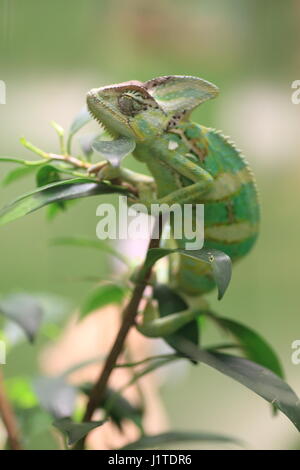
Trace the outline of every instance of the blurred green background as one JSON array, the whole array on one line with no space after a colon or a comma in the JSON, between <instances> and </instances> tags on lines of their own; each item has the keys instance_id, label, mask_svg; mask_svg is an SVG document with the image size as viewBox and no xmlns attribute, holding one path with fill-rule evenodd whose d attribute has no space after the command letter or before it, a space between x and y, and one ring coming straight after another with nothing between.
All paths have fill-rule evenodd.
<instances>
[{"instance_id":1,"label":"blurred green background","mask_svg":"<svg viewBox=\"0 0 300 470\"><path fill-rule=\"evenodd\" d=\"M194 114L194 120L223 130L226 135L230 135L244 151L257 177L262 206L261 236L251 256L235 267L231 288L220 305L211 297L215 308L219 313L244 322L265 336L280 355L290 385L300 394L300 367L291 363L291 342L300 338L298 295L300 277L298 264L300 167L299 162L299 121L300 107L291 103L291 83L300 77L300 0L294 0L122 0L54 0L47 2L12 0L0 0L0 78L7 84L7 105L0 105L0 154L28 158L30 154L19 145L18 138L23 135L46 150L58 151L56 137L48 122L54 119L67 129L74 116L84 104L85 94L90 88L132 79L146 80L159 75L180 74L200 76L218 85L221 93L217 100L200 107ZM74 306L83 299L91 286L73 279L83 276L102 274L111 269L110 260L91 251L49 247L52 237L73 234L95 237L97 197L77 202L65 215L60 215L50 225L45 219L45 214L41 211L0 229L1 294L17 289L39 292L47 291L69 298ZM289 449L299 446L297 432L284 416L272 417L268 405L249 391L214 371L202 366L188 368L177 379L171 374L162 386L162 394L172 427L223 432L239 436L255 448ZM34 373L37 367L36 349L22 343L10 356L4 372L10 377L26 371ZM1 206L34 186L30 177L9 187L0 189ZM55 445L41 437L35 442L35 448ZM0 168L1 176L12 167L4 163ZM208 330L206 340L214 340L214 334ZM130 159L128 166L141 169Z\"/></svg>"}]
</instances>

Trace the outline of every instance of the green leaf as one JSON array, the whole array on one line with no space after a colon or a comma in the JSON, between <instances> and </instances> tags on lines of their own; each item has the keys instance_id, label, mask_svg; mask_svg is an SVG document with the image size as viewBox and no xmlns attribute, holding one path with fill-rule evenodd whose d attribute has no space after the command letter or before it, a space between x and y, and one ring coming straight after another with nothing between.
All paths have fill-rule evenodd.
<instances>
[{"instance_id":1,"label":"green leaf","mask_svg":"<svg viewBox=\"0 0 300 470\"><path fill-rule=\"evenodd\" d=\"M31 343L40 327L42 321L43 313L40 303L37 299L30 295L22 293L12 294L0 300L0 312L7 318L14 321L16 323L21 327Z\"/></svg>"},{"instance_id":2,"label":"green leaf","mask_svg":"<svg viewBox=\"0 0 300 470\"><path fill-rule=\"evenodd\" d=\"M136 145L134 139L126 137L119 137L121 138L111 141L94 141L92 146L93 150L101 155L104 159L110 161L111 165L115 167L119 166L122 159L129 154L134 150Z\"/></svg>"},{"instance_id":3,"label":"green leaf","mask_svg":"<svg viewBox=\"0 0 300 470\"><path fill-rule=\"evenodd\" d=\"M55 166L47 164L41 167L38 171L36 175L36 182L38 187L42 187L53 183L61 181L60 172ZM53 219L58 212L65 210L65 201L58 201L60 202L55 202L49 205L48 210L48 218L49 220Z\"/></svg>"},{"instance_id":4,"label":"green leaf","mask_svg":"<svg viewBox=\"0 0 300 470\"><path fill-rule=\"evenodd\" d=\"M134 406L126 399L122 396L116 391L110 388L107 388L103 399L99 404L98 408L106 410L112 421L121 431L124 420L128 419L136 424L136 426L142 429L142 419L143 413L142 409L138 408ZM85 394L89 395L93 387L93 384L85 384L81 389Z\"/></svg>"},{"instance_id":5,"label":"green leaf","mask_svg":"<svg viewBox=\"0 0 300 470\"><path fill-rule=\"evenodd\" d=\"M194 345L189 341L178 338L173 342L190 357L197 361L202 362L237 381L251 390L275 406L286 415L300 432L300 400L288 384L268 369L247 359L231 355L201 350Z\"/></svg>"},{"instance_id":6,"label":"green leaf","mask_svg":"<svg viewBox=\"0 0 300 470\"><path fill-rule=\"evenodd\" d=\"M52 419L47 412L43 410L38 406L34 406L30 408L24 408L15 406L15 409L18 421L26 448L29 446L32 448L33 441L35 438L39 439L41 434L49 432L49 428L51 430Z\"/></svg>"},{"instance_id":7,"label":"green leaf","mask_svg":"<svg viewBox=\"0 0 300 470\"><path fill-rule=\"evenodd\" d=\"M104 420L100 421L84 422L78 423L74 422L69 418L63 418L55 421L52 426L54 426L67 436L67 443L71 446L84 437L92 430L103 425L106 421Z\"/></svg>"},{"instance_id":8,"label":"green leaf","mask_svg":"<svg viewBox=\"0 0 300 470\"><path fill-rule=\"evenodd\" d=\"M96 183L86 178L76 178L72 179L51 184L40 188L32 192L26 194L18 198L14 202L0 210L0 226L24 216L44 206L55 202L68 200L102 194L110 194L115 193L128 194L127 190L119 186L115 186L108 183Z\"/></svg>"},{"instance_id":9,"label":"green leaf","mask_svg":"<svg viewBox=\"0 0 300 470\"><path fill-rule=\"evenodd\" d=\"M35 166L21 166L23 167L19 167L15 168L8 173L7 173L2 182L2 186L6 186L30 174L35 170Z\"/></svg>"},{"instance_id":10,"label":"green leaf","mask_svg":"<svg viewBox=\"0 0 300 470\"><path fill-rule=\"evenodd\" d=\"M46 216L48 221L50 221L54 219L59 213L66 210L66 208L68 201L61 201L59 202L50 204L47 209L47 213Z\"/></svg>"},{"instance_id":11,"label":"green leaf","mask_svg":"<svg viewBox=\"0 0 300 470\"><path fill-rule=\"evenodd\" d=\"M188 305L183 298L167 285L159 284L154 287L153 292L153 296L158 302L159 310L161 318L162 317L188 309ZM199 328L199 324L197 320L194 320L189 323L181 328L177 331L176 335L187 339L198 346L199 340L200 333ZM164 339L169 345L168 337ZM172 334L171 337L172 340Z\"/></svg>"},{"instance_id":12,"label":"green leaf","mask_svg":"<svg viewBox=\"0 0 300 470\"><path fill-rule=\"evenodd\" d=\"M231 277L231 261L229 256L218 250L204 248L200 250L169 249L163 248L153 248L148 251L142 274L154 265L161 258L174 253L178 253L206 263L210 264L212 268L212 273L218 289L218 299L220 300L223 296L229 284Z\"/></svg>"},{"instance_id":13,"label":"green leaf","mask_svg":"<svg viewBox=\"0 0 300 470\"><path fill-rule=\"evenodd\" d=\"M104 241L99 239L99 240L88 239L80 237L60 237L53 240L52 243L54 245L72 246L79 247L83 247L97 249L100 251L103 251L115 257L124 263L128 265L128 260L120 253L111 246L111 245Z\"/></svg>"},{"instance_id":14,"label":"green leaf","mask_svg":"<svg viewBox=\"0 0 300 470\"><path fill-rule=\"evenodd\" d=\"M207 315L211 318L221 327L232 334L238 341L245 353L247 358L269 369L282 378L284 378L283 370L277 355L267 342L257 333L253 330L245 326L238 322L214 315Z\"/></svg>"},{"instance_id":15,"label":"green leaf","mask_svg":"<svg viewBox=\"0 0 300 470\"><path fill-rule=\"evenodd\" d=\"M79 136L79 140L80 146L84 154L87 158L88 159L90 159L93 153L93 149L92 146L95 140L101 137L102 133L94 133L90 134L87 134L80 137Z\"/></svg>"},{"instance_id":16,"label":"green leaf","mask_svg":"<svg viewBox=\"0 0 300 470\"><path fill-rule=\"evenodd\" d=\"M90 294L86 300L81 310L81 319L87 315L91 312L101 308L109 304L114 303L121 303L127 291L125 287L118 284L106 283L101 285L94 290Z\"/></svg>"},{"instance_id":17,"label":"green leaf","mask_svg":"<svg viewBox=\"0 0 300 470\"><path fill-rule=\"evenodd\" d=\"M203 432L177 431L172 431L154 435L147 435L143 436L138 440L127 445L118 450L127 450L152 449L161 448L166 449L165 445L169 444L173 445L181 443L192 442L213 442L227 444L234 444L239 446L243 445L241 441L233 437L219 434Z\"/></svg>"},{"instance_id":18,"label":"green leaf","mask_svg":"<svg viewBox=\"0 0 300 470\"><path fill-rule=\"evenodd\" d=\"M36 177L37 186L40 187L56 182L60 180L59 173L59 171L52 165L47 164L43 166L38 170Z\"/></svg>"},{"instance_id":19,"label":"green leaf","mask_svg":"<svg viewBox=\"0 0 300 470\"><path fill-rule=\"evenodd\" d=\"M63 377L40 377L34 381L34 388L42 408L49 412L53 417L58 418L68 417L72 415L75 409L76 391L75 387L67 383Z\"/></svg>"},{"instance_id":20,"label":"green leaf","mask_svg":"<svg viewBox=\"0 0 300 470\"><path fill-rule=\"evenodd\" d=\"M143 410L132 405L130 402L115 391L109 388L106 392L105 399L103 404L103 408L106 409L106 405L109 410L109 415L118 428L122 430L124 420L129 420L133 422L141 431L142 429L142 424ZM113 400L110 408L110 400Z\"/></svg>"},{"instance_id":21,"label":"green leaf","mask_svg":"<svg viewBox=\"0 0 300 470\"><path fill-rule=\"evenodd\" d=\"M63 137L64 135L64 130L62 126L55 121L54 120L50 122L50 124L54 129L58 135L59 137Z\"/></svg>"},{"instance_id":22,"label":"green leaf","mask_svg":"<svg viewBox=\"0 0 300 470\"><path fill-rule=\"evenodd\" d=\"M84 126L93 119L85 106L77 115L73 121L70 127L69 132L67 144L67 150L70 155L71 153L71 145L73 136Z\"/></svg>"},{"instance_id":23,"label":"green leaf","mask_svg":"<svg viewBox=\"0 0 300 470\"><path fill-rule=\"evenodd\" d=\"M37 405L37 398L33 390L32 384L29 378L20 376L10 377L6 378L5 383L5 388L8 396L10 400L14 405L14 407L19 407L24 409L28 409L33 407Z\"/></svg>"}]
</instances>

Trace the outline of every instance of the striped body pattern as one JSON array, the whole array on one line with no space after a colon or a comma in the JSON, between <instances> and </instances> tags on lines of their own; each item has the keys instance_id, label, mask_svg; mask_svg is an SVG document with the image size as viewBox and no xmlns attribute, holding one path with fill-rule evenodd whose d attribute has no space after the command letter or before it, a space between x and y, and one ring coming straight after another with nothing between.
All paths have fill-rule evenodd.
<instances>
[{"instance_id":1,"label":"striped body pattern","mask_svg":"<svg viewBox=\"0 0 300 470\"><path fill-rule=\"evenodd\" d=\"M158 198L162 197L192 183L191 181L177 173L160 158L154 159L154 155L164 152L172 153L172 149L204 168L214 179L212 186L205 195L199 196L195 194L190 202L197 204L204 203L205 238L204 247L218 249L228 254L233 262L237 261L250 251L257 238L259 226L259 205L255 180L252 172L243 156L233 143L226 138L218 131L187 121L168 132L160 142L153 142L146 151L144 145L142 152L137 148L136 155L138 159L146 162L157 183ZM210 268L207 264L196 261L188 257L181 257L174 287L178 287L188 295L198 295L206 293L215 287ZM176 240L177 246L184 248L186 239Z\"/></svg>"}]
</instances>

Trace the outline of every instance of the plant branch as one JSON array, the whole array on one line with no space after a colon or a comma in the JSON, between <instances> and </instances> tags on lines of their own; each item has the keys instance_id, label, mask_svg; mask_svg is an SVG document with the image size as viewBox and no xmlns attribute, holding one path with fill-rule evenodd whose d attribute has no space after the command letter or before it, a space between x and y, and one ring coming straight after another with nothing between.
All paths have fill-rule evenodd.
<instances>
[{"instance_id":1,"label":"plant branch","mask_svg":"<svg viewBox=\"0 0 300 470\"><path fill-rule=\"evenodd\" d=\"M2 371L0 368L0 414L4 425L7 432L8 441L12 450L22 450L22 446L17 422L14 412L6 396L4 388L4 381Z\"/></svg>"},{"instance_id":2,"label":"plant branch","mask_svg":"<svg viewBox=\"0 0 300 470\"><path fill-rule=\"evenodd\" d=\"M143 263L141 270L142 276L138 276L138 278L130 300L124 310L122 316L123 320L111 350L107 357L103 369L90 394L83 420L85 422L91 421L94 411L96 410L103 399L110 376L115 367L119 356L122 352L127 335L130 329L133 325L137 314L139 305L151 274L152 268L146 270ZM162 229L162 217L160 216L156 219L156 223L153 232L154 234L159 233L159 236L155 238L152 237L149 244L148 250L150 249L159 247L160 240ZM81 439L74 448L78 450L84 448L85 439ZM159 229L157 232L157 226L158 225Z\"/></svg>"},{"instance_id":3,"label":"plant branch","mask_svg":"<svg viewBox=\"0 0 300 470\"><path fill-rule=\"evenodd\" d=\"M116 368L125 368L134 367L145 364L145 363L149 362L154 361L154 362L158 360L174 358L176 357L180 358L180 357L177 353L173 354L172 353L168 354L165 354L148 357L146 357L146 358L136 362L120 363L116 364L115 367Z\"/></svg>"}]
</instances>

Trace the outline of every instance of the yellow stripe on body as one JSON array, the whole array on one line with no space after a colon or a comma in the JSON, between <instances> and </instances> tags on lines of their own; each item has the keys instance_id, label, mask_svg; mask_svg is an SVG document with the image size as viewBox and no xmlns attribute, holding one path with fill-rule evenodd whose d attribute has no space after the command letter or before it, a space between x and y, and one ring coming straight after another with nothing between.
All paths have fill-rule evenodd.
<instances>
[{"instance_id":1,"label":"yellow stripe on body","mask_svg":"<svg viewBox=\"0 0 300 470\"><path fill-rule=\"evenodd\" d=\"M251 172L248 167L246 167L236 173L227 173L229 172L219 174L215 179L214 183L211 190L204 196L204 200L208 202L211 201L219 201L225 199L234 194L238 192L242 185L253 182L253 177Z\"/></svg>"},{"instance_id":2,"label":"yellow stripe on body","mask_svg":"<svg viewBox=\"0 0 300 470\"><path fill-rule=\"evenodd\" d=\"M228 225L216 225L210 226L205 229L205 241L206 239L227 243L232 243L239 242L254 235L258 232L258 225L247 222L241 222Z\"/></svg>"}]
</instances>

